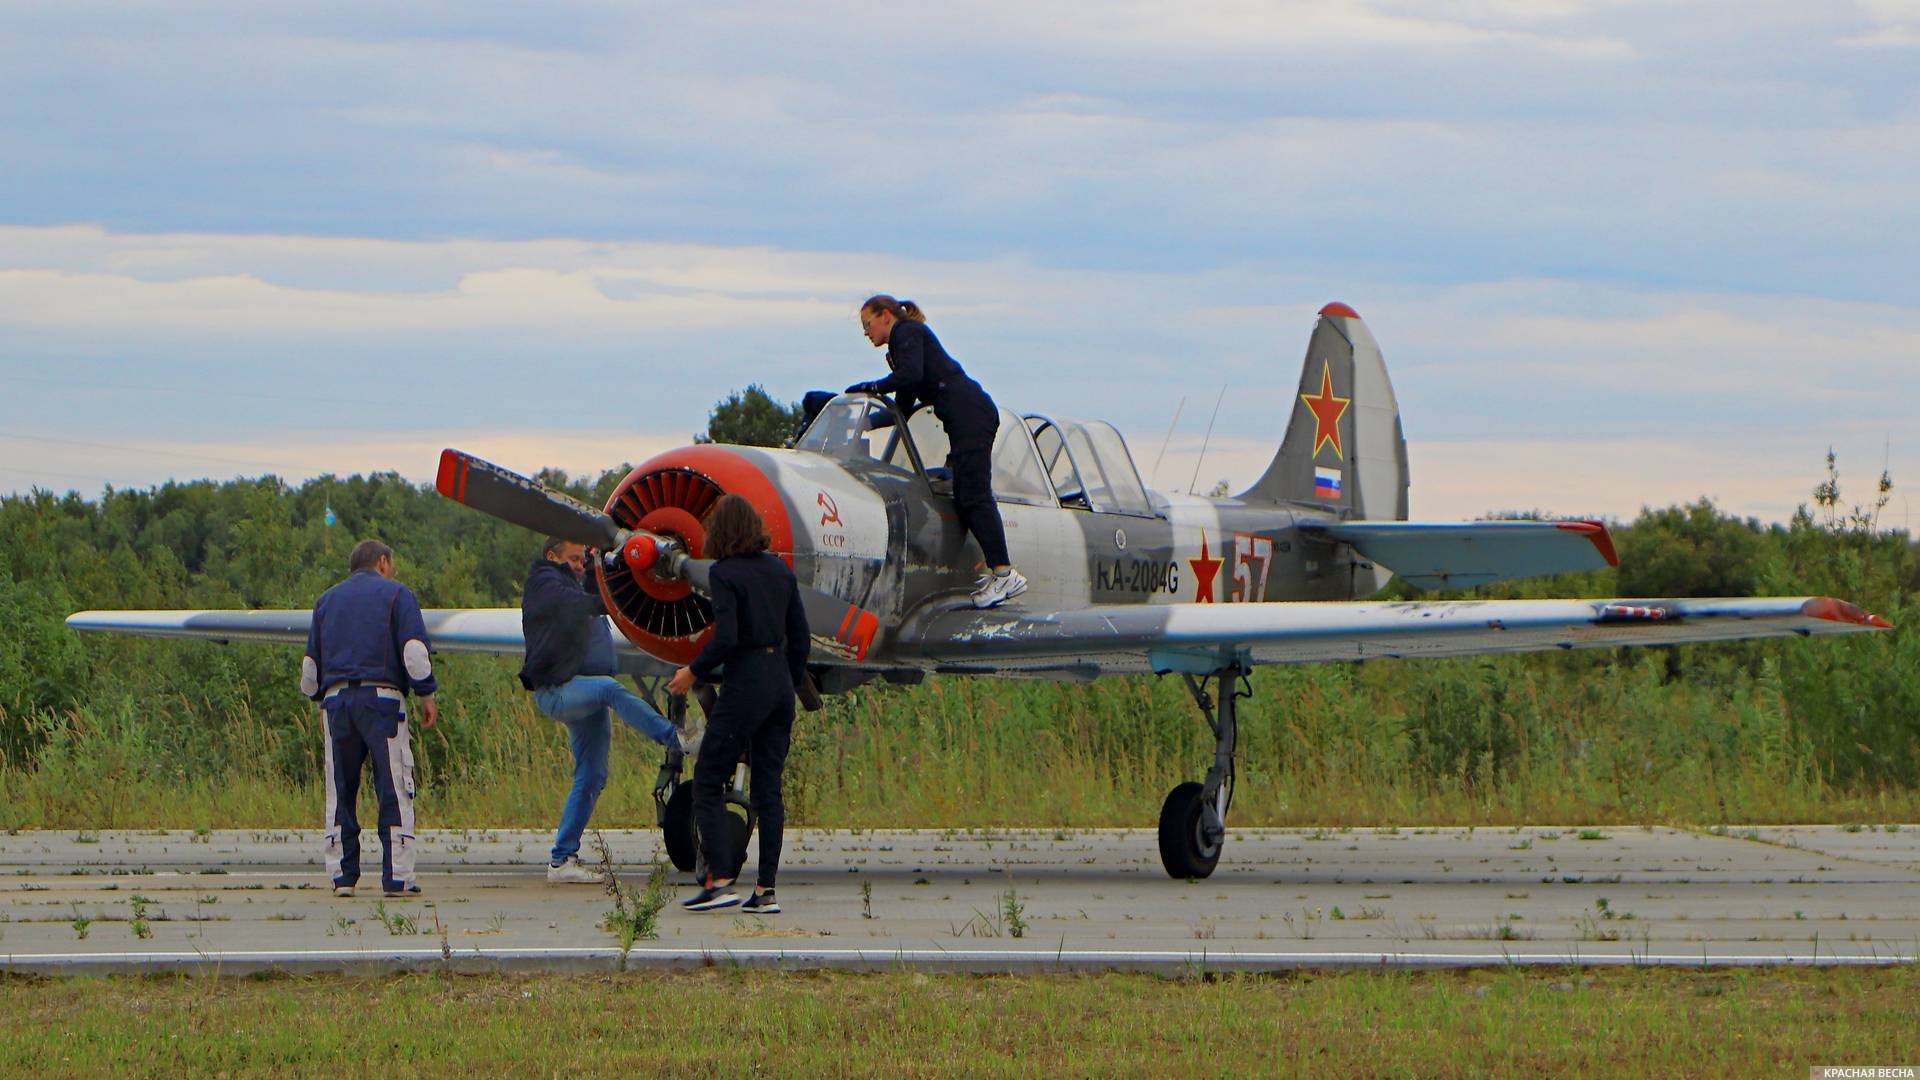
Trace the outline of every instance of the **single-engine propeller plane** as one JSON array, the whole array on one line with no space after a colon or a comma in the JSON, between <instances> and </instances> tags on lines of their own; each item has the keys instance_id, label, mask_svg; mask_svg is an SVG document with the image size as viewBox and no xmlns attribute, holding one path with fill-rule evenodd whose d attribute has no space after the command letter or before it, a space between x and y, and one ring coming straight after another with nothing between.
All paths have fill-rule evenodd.
<instances>
[{"instance_id":1,"label":"single-engine propeller plane","mask_svg":"<svg viewBox=\"0 0 1920 1080\"><path fill-rule=\"evenodd\" d=\"M456 449L443 452L437 483L440 494L540 533L563 535L605 553L599 581L632 674L654 682L697 653L710 627L701 517L724 492L748 497L765 518L774 549L797 572L814 636L811 671L823 693L841 693L874 679L912 685L931 673L1080 681L1126 673L1180 675L1216 739L1205 779L1179 784L1162 804L1158 837L1164 867L1175 878L1208 877L1221 854L1234 780L1237 700L1254 665L1537 651L1867 631L1890 624L1850 604L1830 598L1365 601L1397 574L1422 589L1448 589L1615 564L1610 534L1598 520L1420 523L1408 520L1408 463L1397 403L1378 345L1353 309L1337 302L1320 309L1284 438L1268 469L1247 491L1221 499L1145 489L1120 433L1107 423L1001 409L992 483L1013 553L1032 585L1017 601L980 611L969 602L982 554L958 523L943 477L947 438L930 408L903 417L886 397L842 394L823 406L791 450L705 444L667 452L631 470L599 512ZM80 630L304 643L309 612L249 612L80 612L67 621ZM523 649L517 609L428 611L428 627L437 649L517 653ZM693 859L678 755L670 753L655 793L671 856L685 870ZM733 838L744 857L746 827Z\"/></svg>"}]
</instances>

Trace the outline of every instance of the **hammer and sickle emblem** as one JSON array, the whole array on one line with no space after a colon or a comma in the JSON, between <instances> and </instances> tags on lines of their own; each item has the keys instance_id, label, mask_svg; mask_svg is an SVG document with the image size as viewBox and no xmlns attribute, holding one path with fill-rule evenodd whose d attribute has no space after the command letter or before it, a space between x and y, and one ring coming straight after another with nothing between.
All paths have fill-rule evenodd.
<instances>
[{"instance_id":1,"label":"hammer and sickle emblem","mask_svg":"<svg viewBox=\"0 0 1920 1080\"><path fill-rule=\"evenodd\" d=\"M823 491L817 494L817 504L823 511L820 522L821 526L830 525L842 526L842 524L835 500L829 495Z\"/></svg>"}]
</instances>

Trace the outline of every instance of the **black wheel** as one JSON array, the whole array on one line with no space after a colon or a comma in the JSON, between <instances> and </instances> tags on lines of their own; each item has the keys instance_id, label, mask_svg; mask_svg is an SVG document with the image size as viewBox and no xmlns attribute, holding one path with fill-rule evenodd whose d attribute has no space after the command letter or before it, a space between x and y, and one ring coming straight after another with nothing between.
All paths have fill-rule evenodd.
<instances>
[{"instance_id":1,"label":"black wheel","mask_svg":"<svg viewBox=\"0 0 1920 1080\"><path fill-rule=\"evenodd\" d=\"M744 815L730 808L727 817L727 851L730 864L726 874L718 875L737 879L745 863L752 826Z\"/></svg>"},{"instance_id":2,"label":"black wheel","mask_svg":"<svg viewBox=\"0 0 1920 1080\"><path fill-rule=\"evenodd\" d=\"M662 829L664 842L670 862L677 870L689 872L696 868L697 848L692 810L692 784L687 782L677 783L666 803Z\"/></svg>"},{"instance_id":3,"label":"black wheel","mask_svg":"<svg viewBox=\"0 0 1920 1080\"><path fill-rule=\"evenodd\" d=\"M745 811L730 804L725 817L725 839L723 850L726 854L726 866L700 868L699 863L699 831L692 819L691 783L680 785L668 804L669 823L667 837L670 858L677 869L711 874L715 878L735 878L745 861L753 825ZM673 826L676 803L684 806L685 830L678 835L685 837L685 863L674 849L676 842Z\"/></svg>"},{"instance_id":4,"label":"black wheel","mask_svg":"<svg viewBox=\"0 0 1920 1080\"><path fill-rule=\"evenodd\" d=\"M1207 844L1203 832L1204 789L1202 783L1189 781L1174 788L1163 804L1158 829L1159 850L1166 872L1175 879L1198 879L1210 876L1217 864L1221 851L1221 843Z\"/></svg>"}]
</instances>

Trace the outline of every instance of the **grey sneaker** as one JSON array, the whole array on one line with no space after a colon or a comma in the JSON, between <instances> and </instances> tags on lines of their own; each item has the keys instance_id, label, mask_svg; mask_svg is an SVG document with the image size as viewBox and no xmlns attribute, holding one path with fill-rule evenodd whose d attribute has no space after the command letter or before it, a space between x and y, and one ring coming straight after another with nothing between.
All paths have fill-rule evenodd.
<instances>
[{"instance_id":1,"label":"grey sneaker","mask_svg":"<svg viewBox=\"0 0 1920 1080\"><path fill-rule=\"evenodd\" d=\"M743 912L759 915L770 915L779 913L781 908L775 896L775 890L769 889L762 892L758 892L749 897L742 906Z\"/></svg>"},{"instance_id":2,"label":"grey sneaker","mask_svg":"<svg viewBox=\"0 0 1920 1080\"><path fill-rule=\"evenodd\" d=\"M1027 579L1016 570L1010 567L1005 572L994 572L986 582L972 594L972 604L979 609L994 607L1025 592L1028 587Z\"/></svg>"},{"instance_id":3,"label":"grey sneaker","mask_svg":"<svg viewBox=\"0 0 1920 1080\"><path fill-rule=\"evenodd\" d=\"M731 883L724 885L708 885L693 897L682 902L682 908L692 911L712 910L739 905L741 900L737 893L732 891Z\"/></svg>"},{"instance_id":4,"label":"grey sneaker","mask_svg":"<svg viewBox=\"0 0 1920 1080\"><path fill-rule=\"evenodd\" d=\"M569 856L559 864L549 866L546 879L549 884L604 884L605 880L601 872L583 865L576 856Z\"/></svg>"}]
</instances>

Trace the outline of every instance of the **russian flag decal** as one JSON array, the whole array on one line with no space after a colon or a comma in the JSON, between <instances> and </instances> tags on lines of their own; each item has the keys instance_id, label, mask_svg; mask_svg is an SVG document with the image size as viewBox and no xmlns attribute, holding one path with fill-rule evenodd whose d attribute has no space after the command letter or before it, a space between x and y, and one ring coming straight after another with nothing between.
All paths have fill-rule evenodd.
<instances>
[{"instance_id":1,"label":"russian flag decal","mask_svg":"<svg viewBox=\"0 0 1920 1080\"><path fill-rule=\"evenodd\" d=\"M1316 497L1332 499L1340 498L1342 491L1342 475L1340 469L1323 467L1315 467L1315 484L1314 489Z\"/></svg>"}]
</instances>

